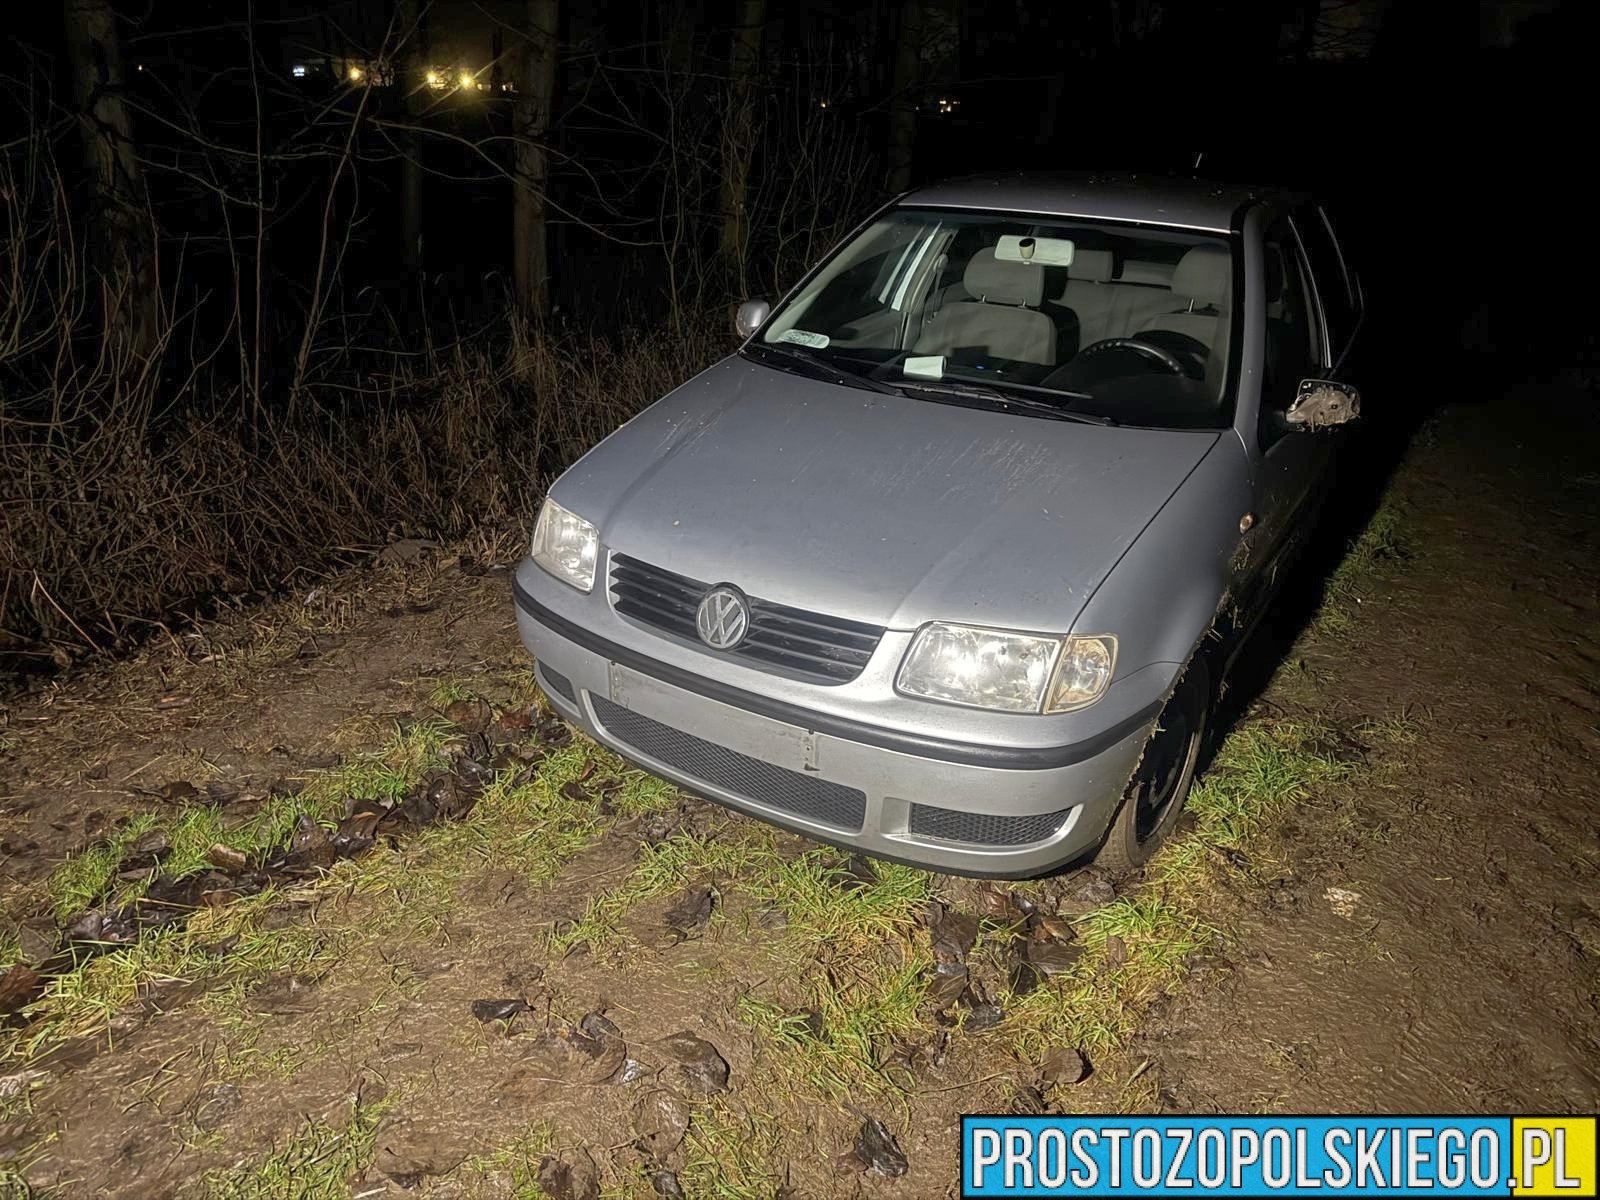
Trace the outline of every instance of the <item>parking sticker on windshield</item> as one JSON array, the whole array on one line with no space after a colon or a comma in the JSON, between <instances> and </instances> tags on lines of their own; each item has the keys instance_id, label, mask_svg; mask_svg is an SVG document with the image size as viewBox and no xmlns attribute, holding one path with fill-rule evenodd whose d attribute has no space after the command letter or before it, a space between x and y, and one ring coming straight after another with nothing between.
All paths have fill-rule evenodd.
<instances>
[{"instance_id":1,"label":"parking sticker on windshield","mask_svg":"<svg viewBox=\"0 0 1600 1200\"><path fill-rule=\"evenodd\" d=\"M776 341L797 344L816 349L824 348L829 345L831 339L826 335L795 329L789 329L779 336Z\"/></svg>"}]
</instances>

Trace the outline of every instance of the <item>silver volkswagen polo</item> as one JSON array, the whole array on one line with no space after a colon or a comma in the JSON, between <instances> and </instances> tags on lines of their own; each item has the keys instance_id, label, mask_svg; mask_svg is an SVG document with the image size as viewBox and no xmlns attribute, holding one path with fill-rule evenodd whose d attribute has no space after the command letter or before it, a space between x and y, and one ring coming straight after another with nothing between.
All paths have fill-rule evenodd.
<instances>
[{"instance_id":1,"label":"silver volkswagen polo","mask_svg":"<svg viewBox=\"0 0 1600 1200\"><path fill-rule=\"evenodd\" d=\"M1144 863L1171 830L1192 780L1212 701L1232 657L1269 600L1280 565L1315 510L1340 427L1357 414L1358 395L1341 380L1363 301L1326 213L1307 196L1138 178L1004 176L949 182L903 196L860 226L777 306L748 301L738 312L743 347L627 422L554 483L514 582L519 625L551 704L599 742L685 788L814 838L952 873L1008 877L1039 873L1094 853L1112 870Z\"/></svg>"}]
</instances>

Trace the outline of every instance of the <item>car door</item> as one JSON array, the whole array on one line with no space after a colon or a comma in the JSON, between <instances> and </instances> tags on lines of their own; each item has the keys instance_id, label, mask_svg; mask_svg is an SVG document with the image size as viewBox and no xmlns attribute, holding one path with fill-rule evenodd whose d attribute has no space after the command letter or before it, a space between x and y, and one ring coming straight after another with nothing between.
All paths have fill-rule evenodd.
<instances>
[{"instance_id":1,"label":"car door","mask_svg":"<svg viewBox=\"0 0 1600 1200\"><path fill-rule=\"evenodd\" d=\"M1325 318L1305 251L1290 219L1284 216L1267 229L1264 239L1265 318L1263 380L1257 435L1261 457L1256 479L1257 562L1262 573L1255 593L1262 598L1271 594L1282 568L1311 525L1332 458L1335 436L1325 432L1305 432L1289 427L1285 417L1303 379L1328 377L1333 367Z\"/></svg>"}]
</instances>

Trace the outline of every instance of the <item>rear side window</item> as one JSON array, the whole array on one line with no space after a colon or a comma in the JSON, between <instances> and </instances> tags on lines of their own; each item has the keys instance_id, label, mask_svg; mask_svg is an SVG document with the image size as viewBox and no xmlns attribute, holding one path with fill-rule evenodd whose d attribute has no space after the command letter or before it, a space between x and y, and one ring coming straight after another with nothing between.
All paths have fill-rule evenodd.
<instances>
[{"instance_id":1,"label":"rear side window","mask_svg":"<svg viewBox=\"0 0 1600 1200\"><path fill-rule=\"evenodd\" d=\"M1264 447L1274 439L1275 421L1266 418L1284 413L1295 397L1301 380L1321 375L1325 364L1322 338L1303 253L1289 223L1280 221L1269 230L1263 243L1266 307L1261 436Z\"/></svg>"},{"instance_id":2,"label":"rear side window","mask_svg":"<svg viewBox=\"0 0 1600 1200\"><path fill-rule=\"evenodd\" d=\"M1321 303L1335 364L1341 359L1354 333L1359 317L1359 298L1326 214L1320 207L1309 206L1294 216L1294 224L1305 249Z\"/></svg>"}]
</instances>

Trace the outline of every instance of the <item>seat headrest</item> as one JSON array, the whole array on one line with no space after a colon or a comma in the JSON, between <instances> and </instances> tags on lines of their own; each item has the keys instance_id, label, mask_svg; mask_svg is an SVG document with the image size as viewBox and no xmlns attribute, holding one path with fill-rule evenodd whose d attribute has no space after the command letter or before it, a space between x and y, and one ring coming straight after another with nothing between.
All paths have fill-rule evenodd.
<instances>
[{"instance_id":1,"label":"seat headrest","mask_svg":"<svg viewBox=\"0 0 1600 1200\"><path fill-rule=\"evenodd\" d=\"M1069 279L1075 279L1104 283L1111 281L1114 271L1114 253L1109 250L1092 250L1076 248L1071 262L1067 269Z\"/></svg>"},{"instance_id":2,"label":"seat headrest","mask_svg":"<svg viewBox=\"0 0 1600 1200\"><path fill-rule=\"evenodd\" d=\"M1220 247L1203 245L1194 247L1187 251L1175 269L1170 286L1174 295L1188 298L1202 305L1219 305L1226 299L1231 281L1232 263L1230 252Z\"/></svg>"},{"instance_id":3,"label":"seat headrest","mask_svg":"<svg viewBox=\"0 0 1600 1200\"><path fill-rule=\"evenodd\" d=\"M1045 284L1043 268L1035 264L997 260L993 247L977 251L969 261L964 273L963 282L966 291L975 298L992 303L1023 306L1037 308L1042 302Z\"/></svg>"}]
</instances>

